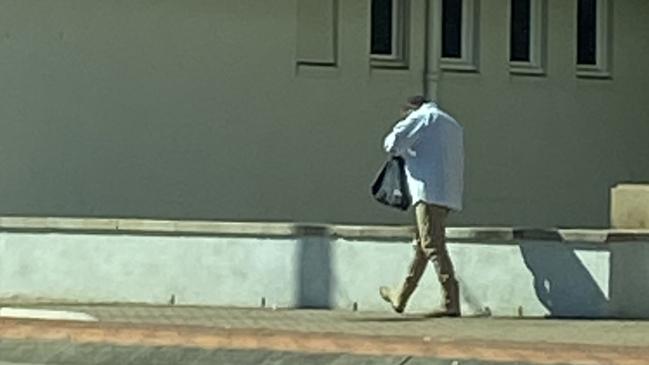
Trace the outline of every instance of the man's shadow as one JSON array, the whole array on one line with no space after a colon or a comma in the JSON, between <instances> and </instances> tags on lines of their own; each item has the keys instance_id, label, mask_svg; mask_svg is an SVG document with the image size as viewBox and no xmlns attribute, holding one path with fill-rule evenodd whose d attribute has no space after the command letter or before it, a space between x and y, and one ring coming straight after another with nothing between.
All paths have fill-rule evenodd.
<instances>
[{"instance_id":1,"label":"man's shadow","mask_svg":"<svg viewBox=\"0 0 649 365\"><path fill-rule=\"evenodd\" d=\"M525 263L534 277L533 284L537 297L549 312L550 317L586 318L606 316L608 312L608 301L607 297L575 252L575 248L562 243L558 243L538 241L522 242L520 248Z\"/></svg>"}]
</instances>

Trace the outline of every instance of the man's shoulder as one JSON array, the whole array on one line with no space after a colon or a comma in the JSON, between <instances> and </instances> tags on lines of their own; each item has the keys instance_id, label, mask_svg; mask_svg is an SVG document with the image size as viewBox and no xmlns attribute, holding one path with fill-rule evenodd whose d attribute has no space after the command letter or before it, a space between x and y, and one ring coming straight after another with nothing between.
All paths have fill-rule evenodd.
<instances>
[{"instance_id":1,"label":"man's shoulder","mask_svg":"<svg viewBox=\"0 0 649 365\"><path fill-rule=\"evenodd\" d=\"M435 111L436 119L439 121L443 121L459 128L459 129L463 129L462 125L451 115L443 110L436 107Z\"/></svg>"}]
</instances>

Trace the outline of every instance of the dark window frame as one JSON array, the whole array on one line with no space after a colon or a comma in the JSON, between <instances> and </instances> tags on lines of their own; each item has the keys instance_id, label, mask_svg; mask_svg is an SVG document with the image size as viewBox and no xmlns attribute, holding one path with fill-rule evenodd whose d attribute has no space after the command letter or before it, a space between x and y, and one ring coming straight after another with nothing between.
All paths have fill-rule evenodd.
<instances>
[{"instance_id":1,"label":"dark window frame","mask_svg":"<svg viewBox=\"0 0 649 365\"><path fill-rule=\"evenodd\" d=\"M395 19L395 0L371 0L370 13L370 25L371 29L370 36L370 54L378 56L389 56L395 53ZM379 25L386 29L377 29Z\"/></svg>"},{"instance_id":2,"label":"dark window frame","mask_svg":"<svg viewBox=\"0 0 649 365\"><path fill-rule=\"evenodd\" d=\"M407 58L408 44L408 26L409 0L370 0L370 5L369 24L370 28L369 37L370 65L375 68L408 68ZM390 34L391 38L391 43L390 52L374 53L375 48L373 43L376 38L374 31L374 5L380 2L384 4L389 1L392 9L391 13L392 17Z\"/></svg>"},{"instance_id":3,"label":"dark window frame","mask_svg":"<svg viewBox=\"0 0 649 365\"><path fill-rule=\"evenodd\" d=\"M586 8L581 7L588 2L585 0L577 0L575 3L575 29L574 38L575 42L574 49L575 54L576 74L578 78L595 78L606 79L611 78L611 57L610 53L611 49L610 45L612 38L612 27L610 23L612 0L592 0L596 8L590 10L595 13L591 15L591 19L584 19L584 14L580 12ZM594 32L590 34L580 34L581 29L582 30L589 25Z\"/></svg>"},{"instance_id":4,"label":"dark window frame","mask_svg":"<svg viewBox=\"0 0 649 365\"><path fill-rule=\"evenodd\" d=\"M458 23L461 33L461 39L460 43L461 51L454 54L450 54L444 50L444 18L443 14L444 10L444 6L443 1L438 1L438 6L435 11L439 14L437 20L441 26L438 31L438 38L439 46L438 50L440 59L440 68L445 71L460 72L479 72L478 64L479 56L479 12L480 0L461 0L461 19ZM455 12L458 12L456 7Z\"/></svg>"},{"instance_id":5,"label":"dark window frame","mask_svg":"<svg viewBox=\"0 0 649 365\"><path fill-rule=\"evenodd\" d=\"M598 46L597 42L598 32L598 5L598 0L577 0L577 65L589 65L593 66L597 65L598 53Z\"/></svg>"},{"instance_id":6,"label":"dark window frame","mask_svg":"<svg viewBox=\"0 0 649 365\"><path fill-rule=\"evenodd\" d=\"M509 0L509 38L508 57L511 74L530 75L540 76L545 75L546 49L547 19L547 0L527 0L527 4L524 4L523 10L523 14L516 14L516 3L520 4L523 0ZM515 48L516 37L525 37L527 43L522 50ZM517 30L521 31L521 27L524 31L523 34L514 34ZM515 19L521 16L527 17L527 19ZM517 21L528 23L521 25L516 23Z\"/></svg>"},{"instance_id":7,"label":"dark window frame","mask_svg":"<svg viewBox=\"0 0 649 365\"><path fill-rule=\"evenodd\" d=\"M532 31L533 15L533 0L510 0L511 11L510 20L510 55L509 60L513 62L532 62L532 48L533 36Z\"/></svg>"},{"instance_id":8,"label":"dark window frame","mask_svg":"<svg viewBox=\"0 0 649 365\"><path fill-rule=\"evenodd\" d=\"M463 32L464 21L465 21L463 14L464 2L463 0L442 0L442 9L441 13L442 19L441 25L442 29L441 42L441 54L442 58L452 58L461 59L463 55L463 45L464 41Z\"/></svg>"}]
</instances>

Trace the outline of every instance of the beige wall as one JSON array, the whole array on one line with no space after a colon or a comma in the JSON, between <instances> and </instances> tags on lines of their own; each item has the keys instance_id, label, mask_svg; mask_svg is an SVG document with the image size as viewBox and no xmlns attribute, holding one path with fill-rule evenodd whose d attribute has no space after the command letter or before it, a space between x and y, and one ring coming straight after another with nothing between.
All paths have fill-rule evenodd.
<instances>
[{"instance_id":1,"label":"beige wall","mask_svg":"<svg viewBox=\"0 0 649 365\"><path fill-rule=\"evenodd\" d=\"M0 214L132 216L245 220L281 220L347 222L390 221L410 218L380 208L369 197L370 182L383 159L380 139L398 114L397 102L421 89L421 46L413 50L411 70L369 70L366 1L339 1L339 68L318 70L296 67L296 0L279 0L262 4L257 0L0 0L0 172ZM421 1L414 1L413 13L421 14ZM423 16L416 15L413 27L423 26ZM415 43L424 41L419 31L410 40Z\"/></svg>"},{"instance_id":2,"label":"beige wall","mask_svg":"<svg viewBox=\"0 0 649 365\"><path fill-rule=\"evenodd\" d=\"M649 2L641 0L612 0L612 80L578 79L575 72L575 1L548 0L547 75L540 77L510 75L508 67L507 0L483 0L480 12L480 72L476 74L443 73L438 87L440 103L465 124L467 156L466 209L461 220L468 223L513 224L541 226L608 225L609 188L619 181L649 180L649 149L647 142L649 135L649 74L646 69L649 55Z\"/></svg>"},{"instance_id":3,"label":"beige wall","mask_svg":"<svg viewBox=\"0 0 649 365\"><path fill-rule=\"evenodd\" d=\"M383 158L380 141L396 116L396 105L407 95L421 92L424 57L424 0L412 0L409 70L371 69L368 58L368 1L338 0L337 68L296 67L297 31L297 0L276 0L262 4L256 0L0 0L0 214L165 217L234 220L286 220L360 223L408 221L410 217L381 208L368 197L368 186ZM479 74L442 73L438 89L440 102L465 125L467 138L467 211L453 218L453 223L556 225L605 225L607 220L608 187L619 180L648 179L646 139L649 131L645 66L649 39L644 19L649 15L649 5L642 0L615 0L613 81L576 80L573 69L572 1L550 0L548 77L510 77L506 63L506 0L491 0L481 8L481 65Z\"/></svg>"}]
</instances>

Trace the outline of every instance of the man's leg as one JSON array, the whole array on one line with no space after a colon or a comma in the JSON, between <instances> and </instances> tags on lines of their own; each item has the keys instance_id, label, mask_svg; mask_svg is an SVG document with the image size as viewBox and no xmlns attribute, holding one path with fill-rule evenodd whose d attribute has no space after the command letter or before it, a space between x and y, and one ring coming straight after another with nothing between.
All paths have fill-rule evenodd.
<instances>
[{"instance_id":1,"label":"man's leg","mask_svg":"<svg viewBox=\"0 0 649 365\"><path fill-rule=\"evenodd\" d=\"M398 290L394 291L386 287L380 287L380 293L382 298L391 303L395 311L402 313L409 299L415 290L428 264L428 258L425 251L422 249L421 228L423 222L429 222L430 218L426 209L420 209L427 205L423 203L418 203L415 208L415 212L417 227L417 245L415 248L415 255L410 265L408 273L404 281ZM426 226L429 224L423 224Z\"/></svg>"},{"instance_id":2,"label":"man's leg","mask_svg":"<svg viewBox=\"0 0 649 365\"><path fill-rule=\"evenodd\" d=\"M447 208L430 204L422 204L415 207L418 211L417 216L426 217L427 219L418 220L419 231L421 247L426 257L432 261L435 267L440 284L442 288L443 306L442 311L434 313L440 315L448 315L455 316L460 314L459 291L458 283L455 278L454 268L446 247L445 236L446 220L448 213Z\"/></svg>"}]
</instances>

